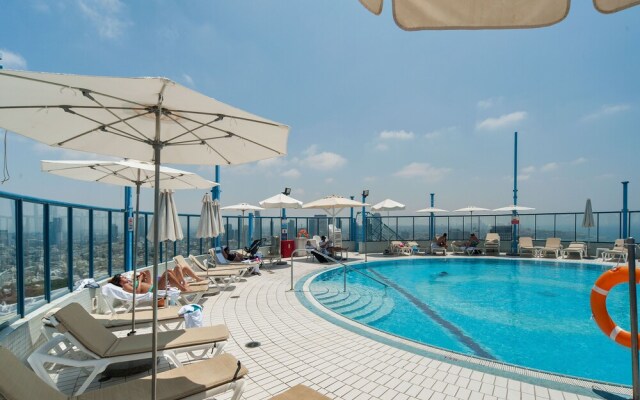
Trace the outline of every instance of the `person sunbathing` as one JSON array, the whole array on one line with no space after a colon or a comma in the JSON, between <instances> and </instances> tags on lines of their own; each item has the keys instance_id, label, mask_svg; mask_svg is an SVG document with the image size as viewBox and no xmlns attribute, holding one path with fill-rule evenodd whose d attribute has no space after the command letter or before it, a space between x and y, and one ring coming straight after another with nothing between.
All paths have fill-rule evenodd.
<instances>
[{"instance_id":1,"label":"person sunbathing","mask_svg":"<svg viewBox=\"0 0 640 400\"><path fill-rule=\"evenodd\" d=\"M115 274L108 282L120 287L127 292L131 293L135 292L141 294L153 291L154 284L158 284L158 289L163 290L167 290L167 281L170 287L174 287L181 291L189 291L190 289L188 283L183 281L185 280L180 272L180 278L177 277L178 273L174 271L167 271L160 276L155 283L149 270L145 270L140 273L134 283L123 274Z\"/></svg>"},{"instance_id":2,"label":"person sunbathing","mask_svg":"<svg viewBox=\"0 0 640 400\"><path fill-rule=\"evenodd\" d=\"M230 252L228 247L224 247L222 250L222 254L225 259L232 262L239 262L244 260L243 256L239 253L235 252Z\"/></svg>"}]
</instances>

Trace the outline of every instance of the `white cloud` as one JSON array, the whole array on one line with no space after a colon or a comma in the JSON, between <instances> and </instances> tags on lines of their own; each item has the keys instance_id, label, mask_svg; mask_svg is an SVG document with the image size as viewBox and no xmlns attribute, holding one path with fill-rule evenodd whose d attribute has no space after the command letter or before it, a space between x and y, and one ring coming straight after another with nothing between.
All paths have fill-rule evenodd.
<instances>
[{"instance_id":1,"label":"white cloud","mask_svg":"<svg viewBox=\"0 0 640 400\"><path fill-rule=\"evenodd\" d=\"M530 179L530 175L524 174L520 174L519 173L517 181L518 180L519 181L525 181L529 179Z\"/></svg>"},{"instance_id":2,"label":"white cloud","mask_svg":"<svg viewBox=\"0 0 640 400\"><path fill-rule=\"evenodd\" d=\"M583 157L580 157L572 161L571 162L572 165L579 165L583 164L587 162L587 159Z\"/></svg>"},{"instance_id":3,"label":"white cloud","mask_svg":"<svg viewBox=\"0 0 640 400\"><path fill-rule=\"evenodd\" d=\"M293 179L297 179L298 178L302 175L300 171L294 168L289 170L288 170L281 173L281 176L284 177Z\"/></svg>"},{"instance_id":4,"label":"white cloud","mask_svg":"<svg viewBox=\"0 0 640 400\"><path fill-rule=\"evenodd\" d=\"M627 104L619 104L615 105L604 105L598 110L582 118L583 122L591 121L597 119L614 115L623 112L630 110L631 106Z\"/></svg>"},{"instance_id":5,"label":"white cloud","mask_svg":"<svg viewBox=\"0 0 640 400\"><path fill-rule=\"evenodd\" d=\"M120 14L122 7L122 3L118 0L76 0L81 11L97 29L100 36L107 39L114 39L120 37L124 32L129 23L121 19Z\"/></svg>"},{"instance_id":6,"label":"white cloud","mask_svg":"<svg viewBox=\"0 0 640 400\"><path fill-rule=\"evenodd\" d=\"M413 132L409 132L402 130L398 131L384 131L379 134L379 139L382 140L410 140L414 139L415 135Z\"/></svg>"},{"instance_id":7,"label":"white cloud","mask_svg":"<svg viewBox=\"0 0 640 400\"><path fill-rule=\"evenodd\" d=\"M502 97L491 97L493 98L489 98L481 100L477 102L477 107L480 109L488 109L493 107L502 100Z\"/></svg>"},{"instance_id":8,"label":"white cloud","mask_svg":"<svg viewBox=\"0 0 640 400\"><path fill-rule=\"evenodd\" d=\"M332 170L340 168L346 164L347 160L343 157L338 154L330 152L324 152L308 156L304 162L304 163L313 169L318 170L325 171Z\"/></svg>"},{"instance_id":9,"label":"white cloud","mask_svg":"<svg viewBox=\"0 0 640 400\"><path fill-rule=\"evenodd\" d=\"M364 182L372 182L376 181L376 177L373 176L369 176L364 178Z\"/></svg>"},{"instance_id":10,"label":"white cloud","mask_svg":"<svg viewBox=\"0 0 640 400\"><path fill-rule=\"evenodd\" d=\"M190 75L186 74L182 74L182 77L185 83L190 86L195 86L194 80L193 79Z\"/></svg>"},{"instance_id":11,"label":"white cloud","mask_svg":"<svg viewBox=\"0 0 640 400\"><path fill-rule=\"evenodd\" d=\"M334 182L334 178L327 178L324 180L325 184L330 184Z\"/></svg>"},{"instance_id":12,"label":"white cloud","mask_svg":"<svg viewBox=\"0 0 640 400\"><path fill-rule=\"evenodd\" d=\"M268 169L283 168L287 163L284 157L274 157L276 158L272 158L258 161L256 164L259 169Z\"/></svg>"},{"instance_id":13,"label":"white cloud","mask_svg":"<svg viewBox=\"0 0 640 400\"><path fill-rule=\"evenodd\" d=\"M527 113L523 111L518 111L495 118L488 118L476 124L476 130L495 130L508 127L513 125L523 120L527 117Z\"/></svg>"},{"instance_id":14,"label":"white cloud","mask_svg":"<svg viewBox=\"0 0 640 400\"><path fill-rule=\"evenodd\" d=\"M306 157L316 154L318 150L317 151L318 147L315 143L307 148L308 149L303 150L302 155Z\"/></svg>"},{"instance_id":15,"label":"white cloud","mask_svg":"<svg viewBox=\"0 0 640 400\"><path fill-rule=\"evenodd\" d=\"M522 167L521 172L524 174L530 174L534 172L535 172L536 168L533 166L528 166L523 168Z\"/></svg>"},{"instance_id":16,"label":"white cloud","mask_svg":"<svg viewBox=\"0 0 640 400\"><path fill-rule=\"evenodd\" d=\"M387 144L383 143L379 143L375 146L375 150L380 151L384 151L388 150L389 146Z\"/></svg>"},{"instance_id":17,"label":"white cloud","mask_svg":"<svg viewBox=\"0 0 640 400\"><path fill-rule=\"evenodd\" d=\"M543 172L549 172L557 170L559 168L559 164L556 162L551 162L542 166L540 169Z\"/></svg>"},{"instance_id":18,"label":"white cloud","mask_svg":"<svg viewBox=\"0 0 640 400\"><path fill-rule=\"evenodd\" d=\"M86 160L121 160L121 158L110 156L78 151L70 149L58 147L49 146L43 143L36 142L38 143L33 143L33 149L34 153L41 154L52 159L63 159ZM8 145L9 149L11 148L11 144Z\"/></svg>"},{"instance_id":19,"label":"white cloud","mask_svg":"<svg viewBox=\"0 0 640 400\"><path fill-rule=\"evenodd\" d=\"M25 59L21 55L12 52L5 49L0 49L0 54L1 58L0 63L4 68L10 69L14 69L23 70L27 69L27 64Z\"/></svg>"},{"instance_id":20,"label":"white cloud","mask_svg":"<svg viewBox=\"0 0 640 400\"><path fill-rule=\"evenodd\" d=\"M422 178L429 182L438 182L446 175L452 170L448 168L438 168L434 167L427 163L419 163L416 162L409 164L393 175L402 178Z\"/></svg>"},{"instance_id":21,"label":"white cloud","mask_svg":"<svg viewBox=\"0 0 640 400\"><path fill-rule=\"evenodd\" d=\"M427 133L423 136L427 139L430 140L438 139L444 136L451 134L455 132L457 128L454 126L436 130Z\"/></svg>"}]
</instances>

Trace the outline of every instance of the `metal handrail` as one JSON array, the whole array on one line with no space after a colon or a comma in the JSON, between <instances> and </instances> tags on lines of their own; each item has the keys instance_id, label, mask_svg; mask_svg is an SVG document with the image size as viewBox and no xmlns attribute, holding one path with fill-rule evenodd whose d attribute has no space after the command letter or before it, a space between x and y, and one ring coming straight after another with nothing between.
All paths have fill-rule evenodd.
<instances>
[{"instance_id":1,"label":"metal handrail","mask_svg":"<svg viewBox=\"0 0 640 400\"><path fill-rule=\"evenodd\" d=\"M291 254L290 258L291 266L291 285L290 290L293 291L293 283L294 279L293 274L293 267L294 263L293 260L293 256L299 251L304 251L306 254L315 252L322 255L325 258L335 263L343 266L344 274L344 290L346 293L346 281L347 269L362 275L384 286L385 292L389 285L363 272L356 270L340 260L335 259L327 255L320 253L316 250L312 249L295 249Z\"/></svg>"}]
</instances>

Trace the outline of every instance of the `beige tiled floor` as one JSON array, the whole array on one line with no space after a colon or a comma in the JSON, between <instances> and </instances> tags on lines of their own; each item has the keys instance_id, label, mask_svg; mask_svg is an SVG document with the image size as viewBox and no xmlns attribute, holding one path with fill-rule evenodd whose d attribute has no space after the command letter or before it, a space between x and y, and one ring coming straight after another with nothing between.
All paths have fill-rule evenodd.
<instances>
[{"instance_id":1,"label":"beige tiled floor","mask_svg":"<svg viewBox=\"0 0 640 400\"><path fill-rule=\"evenodd\" d=\"M501 399L562 399L571 400L590 398L588 396L555 390L525 382L493 375L428 358L381 343L332 324L304 307L291 289L291 270L286 266L277 266L270 270L264 268L262 276L252 276L234 285L233 289L208 299L205 305L207 322L227 324L233 338L224 350L233 354L245 364L250 372L244 399L265 399L298 383L303 383L332 398L341 399L429 399L433 400L456 399L486 400ZM294 279L327 267L322 264L295 261ZM262 345L257 348L246 348L245 343L257 340Z\"/></svg>"},{"instance_id":2,"label":"beige tiled floor","mask_svg":"<svg viewBox=\"0 0 640 400\"><path fill-rule=\"evenodd\" d=\"M262 276L251 276L231 286L228 290L205 299L205 325L225 323L231 332L231 338L224 350L238 358L250 371L243 399L266 399L299 383L306 384L331 398L340 399L376 399L485 400L504 399L585 400L591 397L600 398L594 393L584 389L575 393L557 390L517 379L510 379L477 370L415 354L374 340L333 324L306 308L300 303L295 292L291 290L291 270L288 265L262 269ZM328 268L325 264L300 261L294 262L294 281L310 273ZM253 341L261 342L259 347L249 348L244 345ZM217 399L228 399L231 394L225 394ZM96 381L91 387L96 388L101 384ZM110 380L104 384L109 385L118 381ZM350 254L352 259L357 259L357 255Z\"/></svg>"}]
</instances>

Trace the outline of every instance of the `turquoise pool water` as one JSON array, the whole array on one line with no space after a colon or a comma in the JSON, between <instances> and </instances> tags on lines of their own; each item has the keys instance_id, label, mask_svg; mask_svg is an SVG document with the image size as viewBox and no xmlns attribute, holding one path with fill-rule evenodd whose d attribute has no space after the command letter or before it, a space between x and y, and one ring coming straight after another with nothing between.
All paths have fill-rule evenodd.
<instances>
[{"instance_id":1,"label":"turquoise pool water","mask_svg":"<svg viewBox=\"0 0 640 400\"><path fill-rule=\"evenodd\" d=\"M631 384L630 350L615 343L603 334L592 319L589 301L591 287L606 267L596 264L549 262L528 260L447 258L442 259L427 258L369 263L354 267L391 285L384 295L392 300L393 308L382 317L370 323L372 327L427 344L458 352L551 372L621 384ZM629 324L628 285L618 285L609 295L607 303L612 318L626 330ZM329 286L340 287L343 278L342 269L326 271L311 282L311 292L318 292ZM348 275L348 284L354 287L369 286L380 295L384 294L380 284L351 271Z\"/></svg>"}]
</instances>

